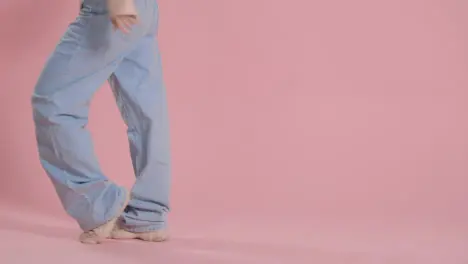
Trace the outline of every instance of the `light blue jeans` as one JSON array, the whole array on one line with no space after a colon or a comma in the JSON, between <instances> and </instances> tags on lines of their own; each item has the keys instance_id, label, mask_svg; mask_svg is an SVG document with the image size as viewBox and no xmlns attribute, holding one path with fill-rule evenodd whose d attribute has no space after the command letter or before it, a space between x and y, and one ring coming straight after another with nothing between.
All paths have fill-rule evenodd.
<instances>
[{"instance_id":1,"label":"light blue jeans","mask_svg":"<svg viewBox=\"0 0 468 264\"><path fill-rule=\"evenodd\" d=\"M170 174L170 155L168 118L165 89L162 76L161 61L156 35L158 26L158 8L155 0L134 0L140 15L140 23L127 35L119 31L114 31L106 11L106 0L84 0L83 6L77 19L71 24L47 62L45 67L39 78L32 97L32 102L38 147L41 164L52 181L62 204L69 215L75 219L84 231L93 229L116 217L125 200L125 190L113 183L102 173L94 152L90 133L86 128L88 121L89 104L95 92L107 79L113 91L122 116L128 127L128 136L132 161L137 181L131 191L132 198L120 220L122 227L133 232L144 232L165 228L169 204Z\"/></svg>"}]
</instances>

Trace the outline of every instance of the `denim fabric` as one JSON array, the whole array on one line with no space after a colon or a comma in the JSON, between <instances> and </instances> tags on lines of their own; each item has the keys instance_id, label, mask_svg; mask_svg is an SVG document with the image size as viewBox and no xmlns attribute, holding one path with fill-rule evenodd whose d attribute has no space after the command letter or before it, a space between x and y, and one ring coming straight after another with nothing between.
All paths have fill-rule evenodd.
<instances>
[{"instance_id":1,"label":"denim fabric","mask_svg":"<svg viewBox=\"0 0 468 264\"><path fill-rule=\"evenodd\" d=\"M141 22L134 27L129 35L114 30L107 14L105 0L84 0L79 16L70 25L47 62L39 78L32 97L33 114L40 161L45 171L53 183L62 204L69 215L75 219L85 232L101 225L115 217L125 200L125 190L110 181L102 172L94 152L90 133L87 129L89 105L95 92L107 81L110 83L123 119L127 125L131 157L136 178L135 184L131 191L132 197L121 218L121 225L130 231L142 232L164 228L166 224L166 216L169 210L170 165L169 129L165 87L163 83L161 61L157 40L158 16L158 6L154 0L135 0Z\"/></svg>"}]
</instances>

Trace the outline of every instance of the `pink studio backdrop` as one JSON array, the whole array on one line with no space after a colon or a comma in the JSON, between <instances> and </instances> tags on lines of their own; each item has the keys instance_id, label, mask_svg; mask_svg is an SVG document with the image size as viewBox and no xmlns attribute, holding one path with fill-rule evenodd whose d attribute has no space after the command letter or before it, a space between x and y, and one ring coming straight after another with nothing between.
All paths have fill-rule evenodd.
<instances>
[{"instance_id":1,"label":"pink studio backdrop","mask_svg":"<svg viewBox=\"0 0 468 264\"><path fill-rule=\"evenodd\" d=\"M161 0L160 37L170 107L173 155L172 221L175 229L207 236L240 239L250 232L257 232L259 240L277 236L289 243L311 243L317 231L329 226L328 240L338 232L366 231L369 238L385 228L388 235L432 230L436 236L460 240L468 238L468 21L468 2L452 0L359 0L353 1L281 0ZM38 162L30 110L30 95L44 62L68 24L77 13L78 1L41 0L3 1L0 5L0 16L5 21L0 28L1 38L0 140L1 202L6 209L40 211L66 219L51 185ZM133 179L125 131L110 91L106 84L98 93L92 105L90 125L103 169L115 181L131 187Z\"/></svg>"}]
</instances>

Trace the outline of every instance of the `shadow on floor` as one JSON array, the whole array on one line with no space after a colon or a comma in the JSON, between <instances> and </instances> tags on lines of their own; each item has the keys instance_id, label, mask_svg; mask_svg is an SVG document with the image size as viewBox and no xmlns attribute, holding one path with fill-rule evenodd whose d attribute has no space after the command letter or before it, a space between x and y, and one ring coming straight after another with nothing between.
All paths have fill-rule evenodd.
<instances>
[{"instance_id":1,"label":"shadow on floor","mask_svg":"<svg viewBox=\"0 0 468 264\"><path fill-rule=\"evenodd\" d=\"M49 239L76 242L76 247L94 254L104 254L110 258L127 259L138 261L147 261L154 256L159 261L170 263L217 263L221 264L228 263L267 263L271 264L278 263L310 263L310 261L319 261L326 260L328 264L343 261L347 263L358 263L362 255L353 253L335 252L328 252L314 248L288 245L280 245L273 243L269 244L250 242L237 242L226 240L203 238L172 237L170 241L163 243L149 243L135 240L125 241L110 240L106 243L96 246L83 246L76 240L81 230L71 227L55 226L40 219L35 222L33 216L20 219L16 216L0 215L0 231L13 232L42 237L46 248L49 240L50 247L54 247L58 241L53 242ZM65 243L74 247L74 243Z\"/></svg>"},{"instance_id":2,"label":"shadow on floor","mask_svg":"<svg viewBox=\"0 0 468 264\"><path fill-rule=\"evenodd\" d=\"M151 243L134 240L126 241L109 240L105 243L97 246L85 245L80 244L77 239L80 232L79 228L62 224L58 226L44 219L36 218L32 216L26 217L0 215L0 232L21 233L21 237L28 236L36 236L44 252L57 250L57 245L66 248L70 253L78 258L90 253L87 257L98 256L114 264L127 263L143 263L156 260L161 263L220 264L261 264L266 263L270 264L291 263L297 264L316 263L336 264L340 263L353 264L373 264L377 263L396 264L416 264L423 263L428 264L436 263L427 258L421 258L408 252L376 252L371 250L355 252L341 248L325 248L320 245L307 244L297 245L288 244L279 237L275 241L261 243L255 240L255 233L250 237L245 237L243 241L233 241L228 238L224 239L215 239L208 237L191 238L180 236L172 237L170 241L163 243ZM38 241L20 247L36 247Z\"/></svg>"}]
</instances>

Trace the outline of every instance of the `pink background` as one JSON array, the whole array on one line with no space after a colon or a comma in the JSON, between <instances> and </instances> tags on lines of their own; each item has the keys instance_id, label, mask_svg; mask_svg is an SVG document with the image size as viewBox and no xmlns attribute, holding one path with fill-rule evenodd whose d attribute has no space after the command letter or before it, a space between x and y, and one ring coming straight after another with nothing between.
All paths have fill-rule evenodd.
<instances>
[{"instance_id":1,"label":"pink background","mask_svg":"<svg viewBox=\"0 0 468 264\"><path fill-rule=\"evenodd\" d=\"M174 172L171 221L174 237L173 247L180 246L177 239L193 239L190 245L206 250L235 252L212 263L263 263L267 254L278 254L274 259L299 263L320 260L324 263L396 263L466 263L468 238L468 39L467 22L468 2L453 0L332 0L267 0L161 0L160 37L170 107ZM30 105L30 96L42 66L68 24L78 12L76 1L42 0L4 1L0 3L1 27L0 74L2 87L0 91L0 169L3 175L0 190L3 215L23 212L30 217L40 214L75 228L71 220L63 213L55 193L38 162ZM106 84L93 101L90 125L103 169L115 181L131 187L133 179L125 131L109 89ZM188 263L211 263L199 254L186 255ZM11 254L11 261L20 256ZM355 257L356 262L344 260Z\"/></svg>"}]
</instances>

